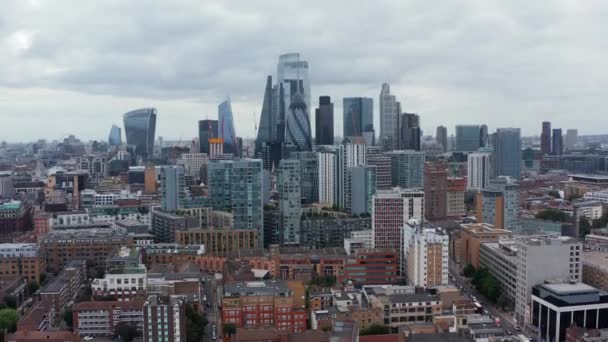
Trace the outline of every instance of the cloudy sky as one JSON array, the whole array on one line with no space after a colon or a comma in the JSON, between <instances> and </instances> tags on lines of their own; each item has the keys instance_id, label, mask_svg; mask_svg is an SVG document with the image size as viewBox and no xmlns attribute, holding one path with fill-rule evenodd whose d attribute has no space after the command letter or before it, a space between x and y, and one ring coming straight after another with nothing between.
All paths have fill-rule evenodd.
<instances>
[{"instance_id":1,"label":"cloudy sky","mask_svg":"<svg viewBox=\"0 0 608 342\"><path fill-rule=\"evenodd\" d=\"M579 129L579 134L607 133L608 117L603 100L608 84L608 45L607 32L608 0L500 1L444 0L437 2L405 0L387 1L214 1L210 0L124 1L1 0L0 5L0 140L23 141L39 138L56 139L71 133L83 139L105 139L113 122L122 126L121 113L147 105L158 108L157 134L168 139L190 139L196 135L196 120L217 117L217 104L229 94L233 102L237 135L254 137L253 117L259 118L266 74L275 74L278 54L297 51L309 62L312 98L330 94L335 104L336 134L342 133L342 96L373 96L377 123L378 98L381 83L389 82L405 111L420 113L425 134L444 123L452 133L455 123L486 123L490 128L520 126L525 135L538 134L541 120L548 119L558 127Z\"/></svg>"}]
</instances>

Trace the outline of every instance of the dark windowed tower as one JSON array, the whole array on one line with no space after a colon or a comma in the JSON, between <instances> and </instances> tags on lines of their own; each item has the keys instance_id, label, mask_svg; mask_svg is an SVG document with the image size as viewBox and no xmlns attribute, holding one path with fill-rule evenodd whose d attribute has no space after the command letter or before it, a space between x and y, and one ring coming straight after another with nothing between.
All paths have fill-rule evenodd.
<instances>
[{"instance_id":1,"label":"dark windowed tower","mask_svg":"<svg viewBox=\"0 0 608 342\"><path fill-rule=\"evenodd\" d=\"M365 138L366 144L370 146L374 144L373 109L373 98L354 97L343 99L343 138L350 137L361 136Z\"/></svg>"},{"instance_id":2,"label":"dark windowed tower","mask_svg":"<svg viewBox=\"0 0 608 342\"><path fill-rule=\"evenodd\" d=\"M436 139L438 143L442 146L444 152L448 150L448 143L447 128L443 126L438 126L436 130Z\"/></svg>"},{"instance_id":3,"label":"dark windowed tower","mask_svg":"<svg viewBox=\"0 0 608 342\"><path fill-rule=\"evenodd\" d=\"M123 117L127 142L134 150L136 155L145 158L151 158L153 155L155 136L155 129L157 112L155 108L144 108L131 111L123 115Z\"/></svg>"},{"instance_id":4,"label":"dark windowed tower","mask_svg":"<svg viewBox=\"0 0 608 342\"><path fill-rule=\"evenodd\" d=\"M562 129L553 129L552 146L552 150L551 150L553 155L562 155L563 153L563 144Z\"/></svg>"},{"instance_id":5,"label":"dark windowed tower","mask_svg":"<svg viewBox=\"0 0 608 342\"><path fill-rule=\"evenodd\" d=\"M421 137L420 120L419 115L411 113L405 113L402 115L400 136L401 138L401 144L400 146L402 150L411 150L420 151L420 143Z\"/></svg>"},{"instance_id":6,"label":"dark windowed tower","mask_svg":"<svg viewBox=\"0 0 608 342\"><path fill-rule=\"evenodd\" d=\"M329 96L319 96L319 107L315 111L315 137L317 145L334 145L334 115L333 111L334 107Z\"/></svg>"},{"instance_id":7,"label":"dark windowed tower","mask_svg":"<svg viewBox=\"0 0 608 342\"><path fill-rule=\"evenodd\" d=\"M541 152L544 156L545 155L551 154L551 122L550 122L544 121L546 122L542 122L541 143Z\"/></svg>"},{"instance_id":8,"label":"dark windowed tower","mask_svg":"<svg viewBox=\"0 0 608 342\"><path fill-rule=\"evenodd\" d=\"M199 148L200 153L205 153L209 155L210 154L209 141L210 138L218 138L218 120L199 120L199 138L200 150Z\"/></svg>"}]
</instances>

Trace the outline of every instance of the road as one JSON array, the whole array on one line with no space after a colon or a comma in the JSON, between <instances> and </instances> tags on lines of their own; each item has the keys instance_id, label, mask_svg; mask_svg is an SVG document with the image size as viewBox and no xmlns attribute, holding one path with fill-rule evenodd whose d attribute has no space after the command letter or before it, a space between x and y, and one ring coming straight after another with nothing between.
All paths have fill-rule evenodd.
<instances>
[{"instance_id":1,"label":"road","mask_svg":"<svg viewBox=\"0 0 608 342\"><path fill-rule=\"evenodd\" d=\"M212 336L212 328L215 324L218 334L217 339L220 340L220 336L221 329L220 324L221 322L219 309L217 300L215 279L213 275L205 275L205 294L207 301L203 304L205 305L206 317L209 322L205 329L205 332L203 338L203 342L213 341Z\"/></svg>"},{"instance_id":2,"label":"road","mask_svg":"<svg viewBox=\"0 0 608 342\"><path fill-rule=\"evenodd\" d=\"M454 264L450 260L450 272L453 277L453 282L461 287L461 292L468 297L475 297L477 300L489 314L496 318L500 318L500 323L503 328L517 335L515 328L515 321L512 315L501 310L500 310L487 300L471 285L470 281L460 275L460 272Z\"/></svg>"}]
</instances>

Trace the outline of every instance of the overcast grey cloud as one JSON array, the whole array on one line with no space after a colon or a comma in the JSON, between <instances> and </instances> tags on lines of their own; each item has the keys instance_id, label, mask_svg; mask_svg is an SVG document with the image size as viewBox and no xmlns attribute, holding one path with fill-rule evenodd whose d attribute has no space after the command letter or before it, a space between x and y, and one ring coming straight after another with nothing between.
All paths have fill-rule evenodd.
<instances>
[{"instance_id":1,"label":"overcast grey cloud","mask_svg":"<svg viewBox=\"0 0 608 342\"><path fill-rule=\"evenodd\" d=\"M253 113L259 116L266 75L275 73L277 58L280 53L298 51L309 62L312 96L330 95L336 105L336 132L341 132L342 96L373 96L377 112L377 100L382 82L390 82L405 111L420 113L423 129L429 134L440 123L452 130L457 123L486 123L490 127L519 126L527 136L538 133L541 119L553 120L555 127L578 128L581 134L605 133L606 116L602 96L608 85L606 22L608 2L591 0L519 1L388 1L175 1L93 1L7 0L0 2L0 139L14 142L39 138L55 139L71 132L84 139L105 138L112 123L122 124L121 114L136 107L155 106L159 110L157 136L188 139L196 136L196 120L217 117L217 104L230 94L235 114L237 135L253 137Z\"/></svg>"}]
</instances>

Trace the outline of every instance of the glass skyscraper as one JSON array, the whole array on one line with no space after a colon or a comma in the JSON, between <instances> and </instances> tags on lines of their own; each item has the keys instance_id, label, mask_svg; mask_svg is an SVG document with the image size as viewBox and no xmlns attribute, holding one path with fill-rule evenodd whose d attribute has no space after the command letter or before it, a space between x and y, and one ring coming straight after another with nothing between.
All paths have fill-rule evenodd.
<instances>
[{"instance_id":1,"label":"glass skyscraper","mask_svg":"<svg viewBox=\"0 0 608 342\"><path fill-rule=\"evenodd\" d=\"M289 153L293 152L312 151L311 128L309 118L307 112L307 107L303 95L299 93L295 93L291 100L291 104L289 106L289 111L287 116L286 125L285 146L286 150L285 155L289 156Z\"/></svg>"},{"instance_id":2,"label":"glass skyscraper","mask_svg":"<svg viewBox=\"0 0 608 342\"><path fill-rule=\"evenodd\" d=\"M282 230L282 235L281 242L286 245L293 244L298 245L300 241L301 200L301 194L300 179L301 173L299 161L294 159L284 159L280 161L278 172L278 180L277 185L279 194L280 226Z\"/></svg>"},{"instance_id":3,"label":"glass skyscraper","mask_svg":"<svg viewBox=\"0 0 608 342\"><path fill-rule=\"evenodd\" d=\"M404 151L393 151L387 154L391 157L392 185L404 188L422 188L424 185L424 168L425 156L423 152L409 150Z\"/></svg>"},{"instance_id":4,"label":"glass skyscraper","mask_svg":"<svg viewBox=\"0 0 608 342\"><path fill-rule=\"evenodd\" d=\"M456 138L455 151L464 152L469 152L478 151L480 147L480 126L476 125L456 125Z\"/></svg>"},{"instance_id":5,"label":"glass skyscraper","mask_svg":"<svg viewBox=\"0 0 608 342\"><path fill-rule=\"evenodd\" d=\"M218 138L218 120L199 120L199 142L200 146L199 149L200 153L205 153L209 155L210 154L209 141L210 138Z\"/></svg>"},{"instance_id":6,"label":"glass skyscraper","mask_svg":"<svg viewBox=\"0 0 608 342\"><path fill-rule=\"evenodd\" d=\"M306 115L309 115L308 109L310 109L311 101L310 84L308 72L308 62L300 59L300 53L288 53L279 56L279 61L277 67L277 83L283 87L283 100L284 112L287 113L293 100L294 95L299 92L303 95L303 99L307 107Z\"/></svg>"},{"instance_id":7,"label":"glass skyscraper","mask_svg":"<svg viewBox=\"0 0 608 342\"><path fill-rule=\"evenodd\" d=\"M218 112L219 124L218 131L219 137L223 139L224 143L223 147L224 153L238 155L238 146L236 142L236 135L234 126L234 122L230 99L228 99L219 104L218 108Z\"/></svg>"},{"instance_id":8,"label":"glass skyscraper","mask_svg":"<svg viewBox=\"0 0 608 342\"><path fill-rule=\"evenodd\" d=\"M354 97L343 99L343 138L350 137L361 136L365 138L367 145L373 145L374 141L373 110L373 98Z\"/></svg>"},{"instance_id":9,"label":"glass skyscraper","mask_svg":"<svg viewBox=\"0 0 608 342\"><path fill-rule=\"evenodd\" d=\"M521 162L522 158L520 130L519 128L499 128L496 132L494 145L495 165L495 176L509 176L519 180L521 169Z\"/></svg>"},{"instance_id":10,"label":"glass skyscraper","mask_svg":"<svg viewBox=\"0 0 608 342\"><path fill-rule=\"evenodd\" d=\"M184 169L180 166L165 166L160 169L161 183L161 207L165 210L176 210L180 208L183 208L186 201L185 182Z\"/></svg>"},{"instance_id":11,"label":"glass skyscraper","mask_svg":"<svg viewBox=\"0 0 608 342\"><path fill-rule=\"evenodd\" d=\"M334 145L334 115L333 111L334 107L329 96L319 96L319 107L315 111L315 128L316 126L315 135L315 141L317 145Z\"/></svg>"},{"instance_id":12,"label":"glass skyscraper","mask_svg":"<svg viewBox=\"0 0 608 342\"><path fill-rule=\"evenodd\" d=\"M151 158L153 155L155 136L155 129L157 112L155 108L143 108L125 113L123 117L127 144L133 147L136 155L146 158Z\"/></svg>"},{"instance_id":13,"label":"glass skyscraper","mask_svg":"<svg viewBox=\"0 0 608 342\"><path fill-rule=\"evenodd\" d=\"M109 135L108 141L108 145L111 146L120 146L122 142L121 136L122 136L121 128L115 125L112 125Z\"/></svg>"}]
</instances>

